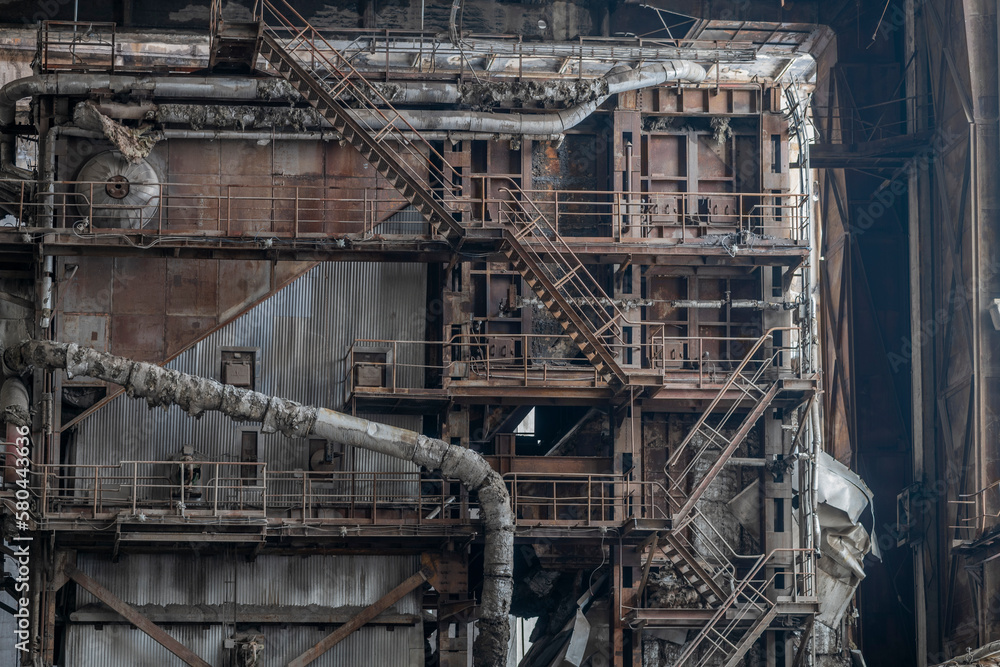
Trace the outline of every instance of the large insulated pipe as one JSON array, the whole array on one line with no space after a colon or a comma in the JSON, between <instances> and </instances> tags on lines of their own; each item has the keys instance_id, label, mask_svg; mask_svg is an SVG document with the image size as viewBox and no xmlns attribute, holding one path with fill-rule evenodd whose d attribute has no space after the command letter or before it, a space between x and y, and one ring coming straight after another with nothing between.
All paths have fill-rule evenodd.
<instances>
[{"instance_id":1,"label":"large insulated pipe","mask_svg":"<svg viewBox=\"0 0 1000 667\"><path fill-rule=\"evenodd\" d=\"M512 594L513 520L509 497L502 479L478 453L408 430L354 417L327 409L301 405L292 401L226 385L216 381L70 344L41 341L26 341L4 351L3 360L11 369L24 370L31 366L48 369L65 369L69 377L78 375L99 379L121 385L133 398L145 398L150 407L178 405L196 419L208 411L218 411L236 421L261 422L265 433L279 432L290 438L318 437L400 458L459 480L471 491L477 492L485 526L484 579L477 639L474 646L474 664L478 667L505 667L510 632L508 616Z\"/></svg>"},{"instance_id":2,"label":"large insulated pipe","mask_svg":"<svg viewBox=\"0 0 1000 667\"><path fill-rule=\"evenodd\" d=\"M603 76L587 80L570 82L560 79L551 79L523 82L515 82L502 79L461 84L431 81L395 81L373 84L388 101L395 104L474 104L484 98L507 104L536 102L549 103L569 100L590 101L605 96L658 85L677 80L695 83L705 80L705 70L695 63L684 61L670 61L663 63L656 63L632 69L624 66L613 68Z\"/></svg>"},{"instance_id":3,"label":"large insulated pipe","mask_svg":"<svg viewBox=\"0 0 1000 667\"><path fill-rule=\"evenodd\" d=\"M4 482L13 483L17 481L17 469L14 462L17 457L17 440L21 435L19 427L30 426L31 421L30 417L28 391L26 387L20 379L11 376L5 380L0 388L0 433L3 437L2 477Z\"/></svg>"},{"instance_id":4,"label":"large insulated pipe","mask_svg":"<svg viewBox=\"0 0 1000 667\"><path fill-rule=\"evenodd\" d=\"M275 84L270 80L228 77L224 78L195 76L171 77L142 77L105 74L56 74L33 76L11 81L0 89L0 172L20 178L31 177L28 172L15 166L15 146L16 134L3 129L14 125L16 105L20 99L42 95L89 95L94 89L106 89L114 93L142 92L161 97L175 98L234 99L252 100L267 97L269 89Z\"/></svg>"},{"instance_id":5,"label":"large insulated pipe","mask_svg":"<svg viewBox=\"0 0 1000 667\"><path fill-rule=\"evenodd\" d=\"M769 302L761 300L741 299L733 300L671 300L669 303L672 308L717 309L728 306L737 309L746 309L780 311L792 310L798 308L800 304L796 302Z\"/></svg>"},{"instance_id":6,"label":"large insulated pipe","mask_svg":"<svg viewBox=\"0 0 1000 667\"><path fill-rule=\"evenodd\" d=\"M170 77L142 77L102 74L51 74L14 80L0 89L0 171L21 178L30 178L29 173L15 166L15 134L2 129L14 123L17 100L38 95L89 95L93 89L106 89L114 93L142 92L151 96L168 98L247 100L267 100L294 95L294 91L280 78L258 79L231 77L176 76ZM633 69L621 66L588 83L589 91L575 91L575 96L589 101L550 114L502 114L461 111L411 111L403 113L409 124L418 130L468 133L475 135L541 136L562 134L589 116L611 95L673 81L700 82L706 77L705 69L693 62L671 61ZM453 84L416 83L380 84L397 90L388 97L400 104L457 104L462 102L461 89ZM546 82L534 93L535 99L559 99L565 96L564 87L557 82ZM371 126L376 127L381 119L357 111L360 118ZM409 130L405 123L399 122L399 130Z\"/></svg>"},{"instance_id":7,"label":"large insulated pipe","mask_svg":"<svg viewBox=\"0 0 1000 667\"><path fill-rule=\"evenodd\" d=\"M30 426L30 419L28 393L27 388L21 380L11 376L5 380L0 388L0 420L15 426Z\"/></svg>"},{"instance_id":8,"label":"large insulated pipe","mask_svg":"<svg viewBox=\"0 0 1000 667\"><path fill-rule=\"evenodd\" d=\"M399 111L402 118L393 121L398 130L406 130L408 124L418 130L471 132L480 134L547 135L561 134L577 125L589 116L613 94L674 81L697 83L703 81L706 75L705 69L693 62L681 61L672 61L638 69L618 67L601 79L608 87L608 91L592 100L554 113L538 114L509 114L461 111ZM356 117L368 127L379 128L386 124L384 116L364 111L353 111Z\"/></svg>"}]
</instances>

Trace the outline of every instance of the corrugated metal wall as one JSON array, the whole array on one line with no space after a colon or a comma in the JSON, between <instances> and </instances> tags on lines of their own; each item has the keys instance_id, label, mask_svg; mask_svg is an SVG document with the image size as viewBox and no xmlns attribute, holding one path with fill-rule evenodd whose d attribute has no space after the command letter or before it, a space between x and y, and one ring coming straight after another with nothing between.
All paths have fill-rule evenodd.
<instances>
[{"instance_id":1,"label":"corrugated metal wall","mask_svg":"<svg viewBox=\"0 0 1000 667\"><path fill-rule=\"evenodd\" d=\"M358 338L409 340L423 340L426 321L426 266L417 264L351 263L323 263L271 298L208 337L169 363L168 367L196 375L218 378L221 371L220 347L259 347L257 390L317 406L341 409L344 403L346 356L351 345ZM239 461L240 431L257 425L238 425L215 412L194 421L177 407L164 410L149 410L144 403L121 395L80 423L74 460L80 464L115 464L122 460L165 460L190 442L205 460ZM308 469L308 448L303 440L295 442L278 434L259 436L260 460L275 470ZM412 471L415 467L381 455L358 451L347 462L349 470ZM371 415L376 420L407 428L420 429L420 417ZM409 364L423 363L422 350L416 346L400 349L400 361ZM417 368L402 373L401 380L411 383L419 381Z\"/></svg>"},{"instance_id":2,"label":"corrugated metal wall","mask_svg":"<svg viewBox=\"0 0 1000 667\"><path fill-rule=\"evenodd\" d=\"M337 409L343 408L347 351L356 338L423 340L425 327L426 267L418 264L332 263L320 265L265 302L202 341L167 365L184 372L218 378L221 370L220 347L259 347L257 390L309 404ZM125 555L118 564L97 556L80 554L78 566L131 604L237 604L361 606L369 605L419 568L418 556L329 556L293 557L261 556L253 563L222 556L198 556L186 552L162 555ZM80 423L75 450L76 463L116 464L122 460L165 460L189 442L206 460L239 461L240 433L257 425L239 425L213 412L196 421L177 408L150 411L143 402L120 396ZM66 666L128 667L181 664L144 634L124 626L105 625L102 630L83 624L69 628ZM381 627L364 628L313 664L331 666L372 664L403 667L423 664L423 633L421 624L389 631ZM327 634L330 628L264 626L267 646L262 665L283 665ZM259 435L259 458L275 470L308 469L309 444L275 435ZM221 664L223 639L231 634L231 627L219 626L166 626L168 631L212 664ZM361 450L347 453L346 470L406 472L417 470L411 463ZM420 417L395 415L369 415L373 419L401 427L421 429ZM399 613L420 613L418 596L412 593L395 606ZM422 350L417 346L400 354L401 362L422 364ZM81 590L77 604L95 603L94 598Z\"/></svg>"},{"instance_id":3,"label":"corrugated metal wall","mask_svg":"<svg viewBox=\"0 0 1000 667\"><path fill-rule=\"evenodd\" d=\"M101 630L89 625L74 625L69 628L67 639L67 667L183 667L183 663L144 633L127 625L104 625ZM423 634L407 628L363 627L311 663L314 667L423 667ZM264 634L264 650L259 658L259 667L282 667L331 632L331 628L264 626L258 634ZM164 626L164 630L215 667L223 664L223 642L227 635L222 626Z\"/></svg>"},{"instance_id":4,"label":"corrugated metal wall","mask_svg":"<svg viewBox=\"0 0 1000 667\"><path fill-rule=\"evenodd\" d=\"M99 555L79 554L77 566L122 599L134 605L224 605L228 604L285 606L362 607L372 603L416 571L420 565L419 556L262 556L248 564L242 556L125 555L117 564ZM94 624L71 624L66 647L66 667L135 667L183 664L146 635L125 625L106 624L99 630ZM376 665L383 667L415 667L423 665L423 629L420 623L413 626L396 626L392 630L379 626L362 628L313 664L333 667ZM327 626L263 625L252 629L266 636L262 667L283 665L333 630ZM166 631L213 665L223 664L223 641L235 632L232 625L161 625ZM420 600L417 592L407 595L393 607L394 613L420 614ZM98 602L90 593L78 589L77 607Z\"/></svg>"},{"instance_id":5,"label":"corrugated metal wall","mask_svg":"<svg viewBox=\"0 0 1000 667\"><path fill-rule=\"evenodd\" d=\"M168 557L152 554L126 554L116 563L103 556L81 553L78 557L78 567L128 603L136 605L221 605L225 604L342 607L364 607L378 599L419 569L419 556L371 556L317 555L306 558L298 556L260 556L250 564L243 556L197 555L189 551ZM410 593L394 606L397 614L419 614L421 605L415 593ZM80 590L77 595L77 607L98 602L90 593Z\"/></svg>"}]
</instances>

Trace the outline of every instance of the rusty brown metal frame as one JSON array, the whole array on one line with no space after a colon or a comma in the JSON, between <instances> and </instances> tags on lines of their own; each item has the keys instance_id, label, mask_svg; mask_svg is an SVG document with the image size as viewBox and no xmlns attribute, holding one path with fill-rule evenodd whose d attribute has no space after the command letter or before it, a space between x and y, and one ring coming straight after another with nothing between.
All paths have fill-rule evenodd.
<instances>
[{"instance_id":1,"label":"rusty brown metal frame","mask_svg":"<svg viewBox=\"0 0 1000 667\"><path fill-rule=\"evenodd\" d=\"M796 603L815 604L817 600L815 561L816 555L813 549L781 548L759 557L744 578L737 583L733 592L718 609L696 638L687 644L685 649L675 662L676 667L704 667L721 653L727 667L735 664L750 645L766 627L767 623L777 614L782 603ZM768 577L759 578L767 564L790 556L793 572L785 574L773 573ZM788 576L791 580L792 595L778 596L776 602L767 596L778 576ZM711 648L698 655L699 650L706 641ZM748 622L752 622L751 630L744 632L743 627Z\"/></svg>"},{"instance_id":2,"label":"rusty brown metal frame","mask_svg":"<svg viewBox=\"0 0 1000 667\"><path fill-rule=\"evenodd\" d=\"M63 181L52 183L57 192L40 194L42 183L9 179L0 182L19 188L20 196L6 205L16 216L22 229L34 215L51 214L57 228L73 228L78 233L90 235L142 234L147 236L222 239L268 236L285 239L316 240L335 234L350 234L372 239L380 226L408 204L382 178L339 179L337 185L253 185L170 182L155 184L156 193L146 204L94 204L94 192L105 187L105 182ZM566 218L610 219L609 234L595 237L562 237L568 243L581 243L585 239L606 239L616 243L681 243L700 233L751 233L796 241L806 241L805 195L762 193L653 193L599 192L564 190L521 191L547 219L556 235L564 231ZM466 198L474 219L466 227L501 228L516 221L510 204L517 199L512 193L507 197ZM698 214L699 201L721 200L722 212ZM302 231L304 225L345 227L336 231ZM496 207L502 219L489 224L485 219L487 211ZM680 238L667 237L666 230L680 230ZM128 229L117 226L122 219L134 225ZM623 233L627 229L640 231L639 237ZM143 212L154 207L156 211L147 219ZM419 233L423 221L414 224L414 233ZM480 176L484 180L508 180ZM642 201L630 200L641 195Z\"/></svg>"},{"instance_id":3,"label":"rusty brown metal frame","mask_svg":"<svg viewBox=\"0 0 1000 667\"><path fill-rule=\"evenodd\" d=\"M46 20L39 23L36 59L42 71L74 71L78 72L101 71L116 72L116 22L82 22ZM77 52L78 44L95 44L82 41L81 35L86 39L94 37L101 41L108 32L110 36L109 43L95 42L99 49L95 57L101 58L101 51L107 48L108 54L107 60L94 63L85 62ZM69 63L55 62L57 52L63 52L60 47L68 44ZM57 36L70 35L70 41L66 42Z\"/></svg>"}]
</instances>

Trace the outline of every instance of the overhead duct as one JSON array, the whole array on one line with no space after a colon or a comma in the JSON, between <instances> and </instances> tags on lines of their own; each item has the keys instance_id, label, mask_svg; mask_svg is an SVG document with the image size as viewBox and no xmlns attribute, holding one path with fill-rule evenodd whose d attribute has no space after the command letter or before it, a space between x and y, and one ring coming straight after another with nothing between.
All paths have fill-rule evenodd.
<instances>
[{"instance_id":1,"label":"overhead duct","mask_svg":"<svg viewBox=\"0 0 1000 667\"><path fill-rule=\"evenodd\" d=\"M594 83L596 89L608 88L593 100L554 113L538 114L510 114L456 111L401 111L393 123L397 130L405 130L412 127L420 131L457 131L488 135L499 134L522 135L552 135L561 134L574 127L587 118L613 94L662 84L671 81L702 82L707 74L699 64L684 61L664 63L636 69L618 67ZM385 116L370 112L352 111L356 118L370 128L379 129L387 125Z\"/></svg>"},{"instance_id":2,"label":"overhead duct","mask_svg":"<svg viewBox=\"0 0 1000 667\"><path fill-rule=\"evenodd\" d=\"M74 73L70 74L52 74L22 78L0 87L0 174L20 178L30 178L32 174L15 166L15 148L16 134L6 129L12 127L15 120L16 104L21 99L40 95L89 96L94 89L110 90L112 94L140 92L153 96L168 98L225 99L267 99L275 85L271 80L243 78L223 78L194 76L152 77L123 76L119 75Z\"/></svg>"},{"instance_id":3,"label":"overhead duct","mask_svg":"<svg viewBox=\"0 0 1000 667\"><path fill-rule=\"evenodd\" d=\"M431 81L395 81L371 84L391 103L404 105L413 104L463 104L471 106L495 106L534 103L567 103L571 105L591 102L610 95L659 85L673 81L701 83L707 75L703 67L691 61L668 61L635 68L617 66L601 77L570 81L559 79L517 81L501 78L457 84Z\"/></svg>"},{"instance_id":4,"label":"overhead duct","mask_svg":"<svg viewBox=\"0 0 1000 667\"><path fill-rule=\"evenodd\" d=\"M540 114L506 114L454 111L402 111L405 121L397 120L398 128L405 131L412 127L420 130L470 133L476 135L540 136L561 134L586 119L611 95L674 81L697 83L705 80L706 72L699 64L686 61L671 61L632 69L622 66L614 68L606 75L583 84L576 83L570 93L571 98L586 101L554 113ZM169 77L141 77L104 74L50 74L15 80L0 88L0 129L14 125L16 103L22 98L44 95L89 96L92 90L105 89L117 94L138 92L151 97L214 100L271 100L293 96L293 91L284 80L276 78L262 79L231 77L177 76ZM378 85L387 97L398 104L460 104L464 94L458 85L450 84L404 82ZM20 178L31 178L28 172L15 166L15 133L4 131L0 143L0 172ZM532 89L532 101L565 99L569 90L564 81L543 82ZM495 84L483 84L476 93L477 99L485 95L497 98L522 99L524 94L511 84L500 82ZM369 127L382 127L384 119L355 112Z\"/></svg>"},{"instance_id":5,"label":"overhead duct","mask_svg":"<svg viewBox=\"0 0 1000 667\"><path fill-rule=\"evenodd\" d=\"M31 366L47 369L65 369L69 377L80 376L103 380L123 386L132 398L145 398L150 407L178 405L196 419L208 411L217 411L238 422L260 422L264 433L279 432L290 438L318 437L399 458L461 481L469 490L477 493L485 527L483 588L478 625L479 633L474 646L474 664L478 667L505 667L510 633L508 616L513 589L512 575L514 526L509 497L502 479L478 453L405 429L385 425L322 408L301 405L296 402L240 388L147 363L130 360L75 345L45 341L27 341L4 351L3 360L11 368L22 372Z\"/></svg>"}]
</instances>

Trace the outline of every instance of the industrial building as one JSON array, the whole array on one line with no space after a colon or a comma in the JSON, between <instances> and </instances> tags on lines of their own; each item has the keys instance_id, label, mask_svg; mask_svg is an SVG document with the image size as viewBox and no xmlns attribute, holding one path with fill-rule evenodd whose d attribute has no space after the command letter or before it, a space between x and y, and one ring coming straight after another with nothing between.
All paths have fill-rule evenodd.
<instances>
[{"instance_id":1,"label":"industrial building","mask_svg":"<svg viewBox=\"0 0 1000 667\"><path fill-rule=\"evenodd\" d=\"M841 667L997 665L1000 658L1000 466L996 436L1000 401L1000 199L1000 89L997 2L942 0L529 0L245 0L163 1L10 0L0 3L0 313L3 589L0 593L0 666L402 667Z\"/></svg>"}]
</instances>

